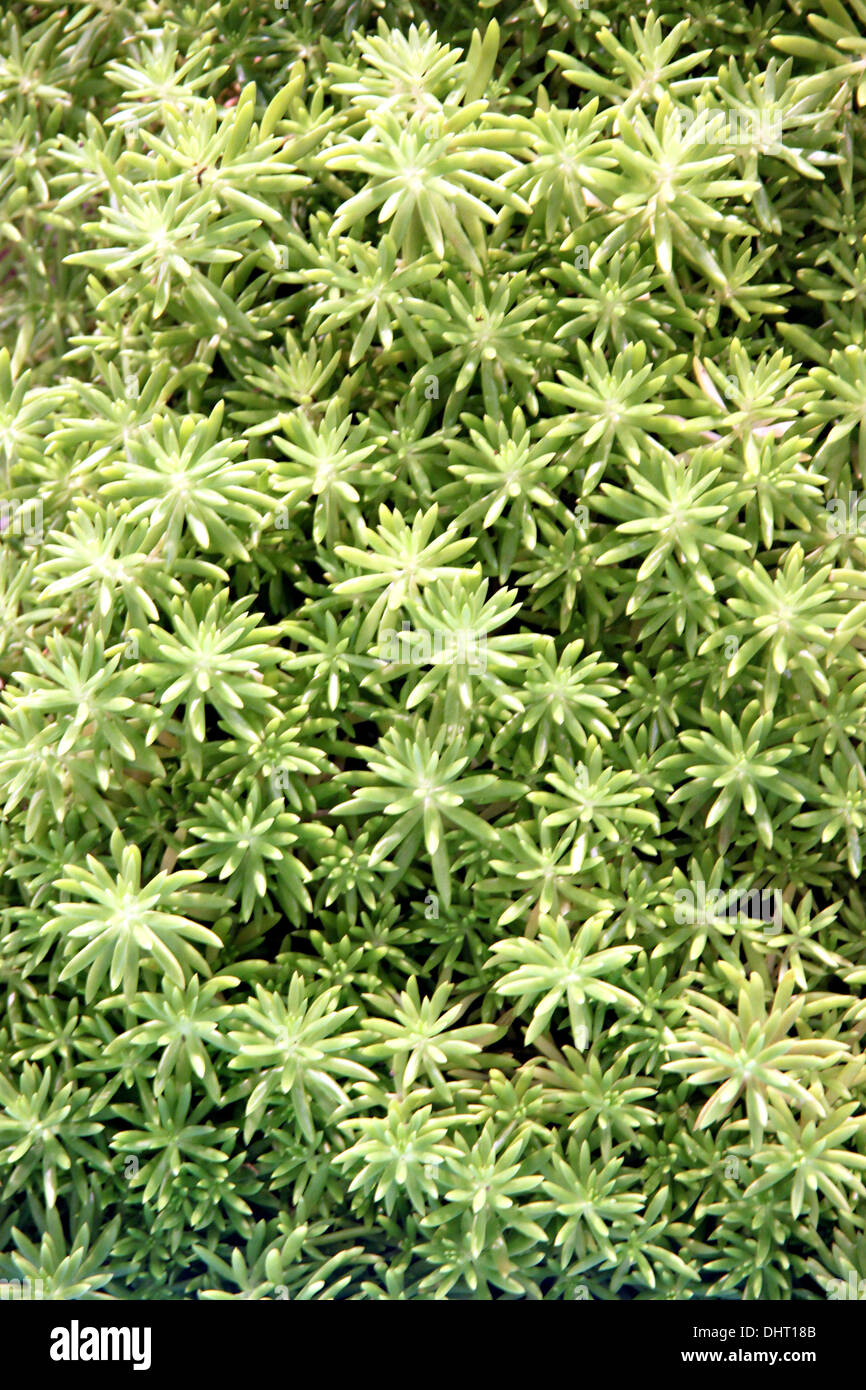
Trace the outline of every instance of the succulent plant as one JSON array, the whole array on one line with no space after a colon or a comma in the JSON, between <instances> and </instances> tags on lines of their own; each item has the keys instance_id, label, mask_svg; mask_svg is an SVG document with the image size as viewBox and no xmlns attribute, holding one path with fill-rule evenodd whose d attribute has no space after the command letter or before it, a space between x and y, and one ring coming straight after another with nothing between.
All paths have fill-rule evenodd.
<instances>
[{"instance_id":1,"label":"succulent plant","mask_svg":"<svg viewBox=\"0 0 866 1390\"><path fill-rule=\"evenodd\" d=\"M866 305L865 3L693 4L688 12L571 0L435 5L416 0L147 0L142 5L9 0L0 28L0 1278L68 1299L813 1299L861 1285L866 1263L863 838L866 833Z\"/></svg>"}]
</instances>

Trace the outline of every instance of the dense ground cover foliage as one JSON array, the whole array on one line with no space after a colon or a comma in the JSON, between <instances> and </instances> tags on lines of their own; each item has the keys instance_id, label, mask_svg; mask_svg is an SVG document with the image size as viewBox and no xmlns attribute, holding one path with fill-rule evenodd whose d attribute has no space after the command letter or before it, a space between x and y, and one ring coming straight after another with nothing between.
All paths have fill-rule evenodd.
<instances>
[{"instance_id":1,"label":"dense ground cover foliage","mask_svg":"<svg viewBox=\"0 0 866 1390\"><path fill-rule=\"evenodd\" d=\"M0 19L0 869L0 1277L57 1298L646 1299L857 1297L866 1274L862 844L866 822L866 371L864 161L866 6L862 0L644 6L536 0L520 5L235 0L13 1Z\"/></svg>"}]
</instances>

